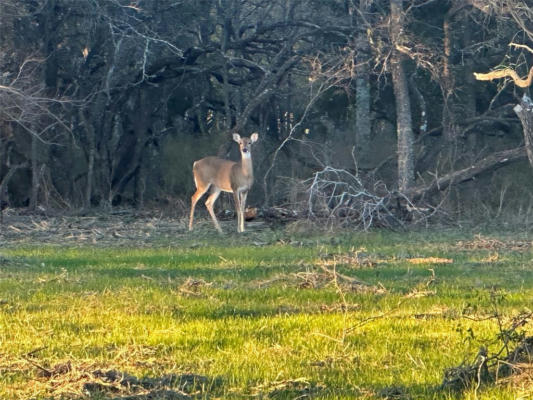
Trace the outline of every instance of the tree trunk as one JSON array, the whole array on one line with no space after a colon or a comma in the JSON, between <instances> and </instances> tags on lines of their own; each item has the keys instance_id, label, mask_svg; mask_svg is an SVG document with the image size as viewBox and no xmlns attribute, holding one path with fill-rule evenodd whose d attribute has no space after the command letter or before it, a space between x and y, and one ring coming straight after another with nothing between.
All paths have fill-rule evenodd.
<instances>
[{"instance_id":1,"label":"tree trunk","mask_svg":"<svg viewBox=\"0 0 533 400\"><path fill-rule=\"evenodd\" d=\"M49 55L45 58L45 83L50 88L57 88L58 74L57 46L56 42L58 39L56 30L57 30L58 23L56 19L56 0L49 0L43 8L42 25L44 38L45 54Z\"/></svg>"},{"instance_id":2,"label":"tree trunk","mask_svg":"<svg viewBox=\"0 0 533 400\"><path fill-rule=\"evenodd\" d=\"M356 155L359 162L359 166L363 168L370 168L370 153L371 127L370 107L371 105L370 82L370 72L369 63L371 55L370 52L370 45L367 34L367 19L370 6L371 0L359 0L359 12L355 11L356 37L355 41L356 57L356 65L355 69L356 77L356 91L355 98L356 102L355 115L356 119L355 124L355 143Z\"/></svg>"},{"instance_id":3,"label":"tree trunk","mask_svg":"<svg viewBox=\"0 0 533 400\"><path fill-rule=\"evenodd\" d=\"M146 188L146 167L141 159L139 167L136 172L134 179L134 202L135 208L140 209L144 209L144 200Z\"/></svg>"},{"instance_id":4,"label":"tree trunk","mask_svg":"<svg viewBox=\"0 0 533 400\"><path fill-rule=\"evenodd\" d=\"M38 142L39 140L35 134L31 134L31 161L32 181L31 194L29 207L31 210L35 210L37 206L38 200L40 181L39 177L40 175L38 157Z\"/></svg>"},{"instance_id":5,"label":"tree trunk","mask_svg":"<svg viewBox=\"0 0 533 400\"><path fill-rule=\"evenodd\" d=\"M462 66L458 72L461 74L461 85L471 89L462 91L461 96L461 118L470 119L476 117L476 99L477 95L475 79L473 74L474 70L474 58L472 50L463 53L462 58ZM462 33L462 49L470 49L474 41L473 37L474 33L469 14L463 11L458 17L459 29ZM478 142L478 138L475 131L469 131L464 139L467 146L464 151L470 159L473 159L476 151L480 146Z\"/></svg>"},{"instance_id":6,"label":"tree trunk","mask_svg":"<svg viewBox=\"0 0 533 400\"><path fill-rule=\"evenodd\" d=\"M525 94L521 98L519 105L518 103L513 109L518 116L520 120L522 125L525 144L527 155L531 166L533 167L533 103L531 99Z\"/></svg>"},{"instance_id":7,"label":"tree trunk","mask_svg":"<svg viewBox=\"0 0 533 400\"><path fill-rule=\"evenodd\" d=\"M407 80L403 65L403 57L396 47L400 45L400 40L403 33L403 17L402 0L390 0L391 12L391 35L394 48L392 52L391 69L394 92L396 103L396 114L398 154L398 187L401 192L407 191L414 183L414 149L413 151L414 137L412 128L411 107Z\"/></svg>"},{"instance_id":8,"label":"tree trunk","mask_svg":"<svg viewBox=\"0 0 533 400\"><path fill-rule=\"evenodd\" d=\"M231 19L229 15L230 11L228 1L223 1L222 4L223 9L222 12L224 20L221 47L221 51L224 58L223 63L223 95L225 115L225 122L224 126L227 131L232 127L232 118L230 102L229 70L227 49L230 38L231 30Z\"/></svg>"},{"instance_id":9,"label":"tree trunk","mask_svg":"<svg viewBox=\"0 0 533 400\"><path fill-rule=\"evenodd\" d=\"M148 135L151 127L150 110L149 105L155 103L157 98L154 91L145 91L137 91L136 108L138 111L132 121L132 128L134 137L132 140L130 154L124 156L121 167L116 170L114 181L113 190L114 195L123 195L127 186L132 179L139 179L138 183L144 185L144 175L139 175L140 170L143 166L143 162L144 154L148 139ZM135 198L141 193L135 190L135 180L134 181L133 192L134 198L133 200L135 204L140 204L139 198Z\"/></svg>"},{"instance_id":10,"label":"tree trunk","mask_svg":"<svg viewBox=\"0 0 533 400\"><path fill-rule=\"evenodd\" d=\"M94 131L93 129L88 129L89 152L88 156L87 179L87 185L85 193L84 205L87 209L91 207L91 201L93 193L94 179L94 165L96 150Z\"/></svg>"},{"instance_id":11,"label":"tree trunk","mask_svg":"<svg viewBox=\"0 0 533 400\"><path fill-rule=\"evenodd\" d=\"M451 143L455 141L456 137L456 128L455 115L453 110L452 97L454 85L454 81L450 66L452 53L451 54L452 44L452 32L451 28L452 10L446 14L443 24L443 47L444 51L442 77L442 82L441 86L443 95L442 124L443 130L443 136L446 141Z\"/></svg>"},{"instance_id":12,"label":"tree trunk","mask_svg":"<svg viewBox=\"0 0 533 400\"><path fill-rule=\"evenodd\" d=\"M26 161L22 163L14 166L10 166L6 173L0 181L0 224L3 223L3 211L5 206L9 206L9 201L8 186L11 179L17 171L19 169L26 168L28 165Z\"/></svg>"},{"instance_id":13,"label":"tree trunk","mask_svg":"<svg viewBox=\"0 0 533 400\"><path fill-rule=\"evenodd\" d=\"M85 190L84 197L84 208L91 208L91 201L93 193L94 173L94 164L96 152L96 146L95 133L93 125L88 121L84 114L83 109L80 109L79 112L80 121L84 128L86 134L88 147L87 150L87 177Z\"/></svg>"}]
</instances>

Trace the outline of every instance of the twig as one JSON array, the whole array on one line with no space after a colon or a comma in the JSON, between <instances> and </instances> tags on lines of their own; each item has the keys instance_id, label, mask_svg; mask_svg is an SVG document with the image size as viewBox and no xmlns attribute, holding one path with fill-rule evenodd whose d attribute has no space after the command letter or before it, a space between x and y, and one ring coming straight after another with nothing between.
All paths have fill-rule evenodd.
<instances>
[{"instance_id":1,"label":"twig","mask_svg":"<svg viewBox=\"0 0 533 400\"><path fill-rule=\"evenodd\" d=\"M335 266L334 267L334 271L330 270L323 265L319 263L319 267L325 272L329 275L333 277L334 281L337 285L337 278L340 278L354 285L366 286L370 286L369 284L365 282L348 276L337 272Z\"/></svg>"},{"instance_id":2,"label":"twig","mask_svg":"<svg viewBox=\"0 0 533 400\"><path fill-rule=\"evenodd\" d=\"M533 53L533 48L529 47L528 45L511 42L509 45L510 47L521 48L525 49L531 53Z\"/></svg>"},{"instance_id":3,"label":"twig","mask_svg":"<svg viewBox=\"0 0 533 400\"><path fill-rule=\"evenodd\" d=\"M47 377L48 376L52 376L53 374L54 373L50 370L45 368L29 358L29 357L26 356L24 354L21 358L45 373Z\"/></svg>"}]
</instances>

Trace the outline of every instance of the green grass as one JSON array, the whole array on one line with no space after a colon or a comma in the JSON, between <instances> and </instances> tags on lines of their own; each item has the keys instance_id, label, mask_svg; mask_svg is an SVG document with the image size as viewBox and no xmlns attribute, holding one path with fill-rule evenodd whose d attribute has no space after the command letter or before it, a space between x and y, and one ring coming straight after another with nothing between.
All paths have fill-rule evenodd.
<instances>
[{"instance_id":1,"label":"green grass","mask_svg":"<svg viewBox=\"0 0 533 400\"><path fill-rule=\"evenodd\" d=\"M446 368L458 366L463 360L472 360L481 344L497 349L498 320L488 317L497 310L503 322L531 306L533 295L532 251L528 246L514 248L509 237L492 245L470 235L451 233L375 233L293 237L279 232L259 244L257 235L217 237L191 236L183 240L132 247L13 246L3 249L0 259L0 399L104 399L147 394L155 387L180 388L164 380L170 376L197 375L198 383L180 387L194 398L266 398L383 399L514 399L532 394L516 385L491 384L456 393L440 388ZM157 383L129 387L112 381L94 391L87 383L104 381L94 372L113 370ZM361 290L339 279L335 283L319 265L366 282L370 287L387 290ZM412 258L438 257L452 259L453 263L408 262ZM477 240L482 246L469 246L465 242ZM524 327L527 334L533 334L531 326Z\"/></svg>"}]
</instances>

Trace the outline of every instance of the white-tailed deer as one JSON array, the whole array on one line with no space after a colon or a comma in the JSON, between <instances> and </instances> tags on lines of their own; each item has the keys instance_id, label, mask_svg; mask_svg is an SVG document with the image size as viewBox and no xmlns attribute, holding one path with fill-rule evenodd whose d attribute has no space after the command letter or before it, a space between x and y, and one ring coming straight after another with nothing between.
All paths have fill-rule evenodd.
<instances>
[{"instance_id":1,"label":"white-tailed deer","mask_svg":"<svg viewBox=\"0 0 533 400\"><path fill-rule=\"evenodd\" d=\"M189 230L193 230L193 223L195 207L198 201L206 192L212 186L212 191L205 203L207 209L212 219L217 230L222 233L221 229L213 209L214 204L220 194L221 191L233 193L236 211L238 218L238 232L244 232L244 214L246 203L247 194L253 183L253 170L251 150L251 145L257 141L258 137L258 133L253 133L249 138L245 137L241 138L239 134L233 133L233 140L239 144L241 156L241 160L236 162L215 157L207 157L194 162L193 167L193 172L195 184L197 189L191 199L191 206L189 226Z\"/></svg>"}]
</instances>

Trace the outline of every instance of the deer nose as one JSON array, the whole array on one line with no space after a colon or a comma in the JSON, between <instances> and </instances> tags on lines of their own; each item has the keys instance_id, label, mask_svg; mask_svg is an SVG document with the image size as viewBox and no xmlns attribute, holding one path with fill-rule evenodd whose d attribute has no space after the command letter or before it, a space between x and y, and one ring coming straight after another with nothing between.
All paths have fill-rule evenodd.
<instances>
[{"instance_id":1,"label":"deer nose","mask_svg":"<svg viewBox=\"0 0 533 400\"><path fill-rule=\"evenodd\" d=\"M245 153L249 151L248 150L247 148L243 148L243 150L241 150Z\"/></svg>"}]
</instances>

